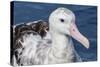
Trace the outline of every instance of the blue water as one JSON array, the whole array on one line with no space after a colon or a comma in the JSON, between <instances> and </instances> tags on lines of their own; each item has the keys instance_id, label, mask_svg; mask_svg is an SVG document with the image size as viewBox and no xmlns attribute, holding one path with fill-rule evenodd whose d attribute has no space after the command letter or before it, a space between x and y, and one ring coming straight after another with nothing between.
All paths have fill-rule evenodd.
<instances>
[{"instance_id":1,"label":"blue water","mask_svg":"<svg viewBox=\"0 0 100 67\"><path fill-rule=\"evenodd\" d=\"M20 2L16 1L15 3L14 1L14 9L13 14L14 12L13 16L14 14L14 24L19 24L17 23L25 22L27 23L28 22L42 19L43 20L48 21L48 18L51 12L57 8L60 7L65 7L71 10L75 13L76 17L76 23L81 33L87 37L89 39L90 43L90 48L88 49L85 48L79 43L75 40L73 38L74 43L75 43L74 45L76 50L81 57L83 61L96 61L97 59L97 7L95 6L90 6L74 5L58 4L54 4L44 3L46 4L41 3L25 2Z\"/></svg>"}]
</instances>

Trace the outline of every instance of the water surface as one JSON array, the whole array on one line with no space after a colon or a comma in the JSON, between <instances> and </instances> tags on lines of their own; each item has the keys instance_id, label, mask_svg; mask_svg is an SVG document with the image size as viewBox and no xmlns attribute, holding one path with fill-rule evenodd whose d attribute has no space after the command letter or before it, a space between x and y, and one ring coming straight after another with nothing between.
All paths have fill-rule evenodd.
<instances>
[{"instance_id":1,"label":"water surface","mask_svg":"<svg viewBox=\"0 0 100 67\"><path fill-rule=\"evenodd\" d=\"M65 7L71 10L75 13L76 17L76 23L81 33L87 37L89 39L90 43L90 48L88 49L85 48L79 43L75 40L73 38L75 48L78 53L81 57L83 61L96 61L97 59L97 7L95 6L89 6L77 5L73 5L69 4L71 5L63 4L57 4L41 3L25 2L21 2L18 1L14 2L13 19L14 24L22 23L23 22L27 23L28 22L42 19L43 20L48 22L48 18L51 12L57 8L60 7Z\"/></svg>"}]
</instances>

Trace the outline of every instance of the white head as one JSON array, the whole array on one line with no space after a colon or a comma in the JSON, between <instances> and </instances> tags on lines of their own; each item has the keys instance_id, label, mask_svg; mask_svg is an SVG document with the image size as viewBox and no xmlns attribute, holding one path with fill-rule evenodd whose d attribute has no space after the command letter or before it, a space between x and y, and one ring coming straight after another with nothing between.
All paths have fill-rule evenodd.
<instances>
[{"instance_id":1,"label":"white head","mask_svg":"<svg viewBox=\"0 0 100 67\"><path fill-rule=\"evenodd\" d=\"M52 30L62 35L67 35L72 37L81 43L87 48L89 48L89 43L88 39L81 34L78 30L76 25L75 24L75 17L74 13L70 10L66 8L61 7L59 8L58 8L52 12L49 18L49 24L50 30Z\"/></svg>"}]
</instances>

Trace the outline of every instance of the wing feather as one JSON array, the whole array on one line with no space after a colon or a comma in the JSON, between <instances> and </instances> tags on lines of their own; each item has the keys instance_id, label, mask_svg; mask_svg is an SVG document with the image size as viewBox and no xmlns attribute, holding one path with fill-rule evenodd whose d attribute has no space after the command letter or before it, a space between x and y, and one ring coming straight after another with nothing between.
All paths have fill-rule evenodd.
<instances>
[{"instance_id":1,"label":"wing feather","mask_svg":"<svg viewBox=\"0 0 100 67\"><path fill-rule=\"evenodd\" d=\"M13 34L14 43L13 44L14 46L12 50L14 51L13 55L14 61L13 59L14 65L28 65L39 64L48 63L46 62L47 58L48 55L47 55L50 48L51 41L49 36L48 38L47 32L48 33L47 31L49 30L48 23L41 20L38 20L40 21L36 21L27 23L22 23L14 26L13 28L14 28L13 32L14 36Z\"/></svg>"}]
</instances>

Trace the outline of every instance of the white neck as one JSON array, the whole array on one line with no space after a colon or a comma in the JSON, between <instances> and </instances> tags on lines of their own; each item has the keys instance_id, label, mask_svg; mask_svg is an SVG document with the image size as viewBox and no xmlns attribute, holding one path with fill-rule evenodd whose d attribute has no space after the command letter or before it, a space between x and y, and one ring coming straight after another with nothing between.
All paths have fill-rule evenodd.
<instances>
[{"instance_id":1,"label":"white neck","mask_svg":"<svg viewBox=\"0 0 100 67\"><path fill-rule=\"evenodd\" d=\"M56 57L61 58L65 58L66 55L71 54L72 54L73 45L72 45L70 37L63 34L57 33L59 32L54 31L51 29L50 28L50 32L52 39L52 51ZM68 57L67 56L67 58L68 58Z\"/></svg>"}]
</instances>

